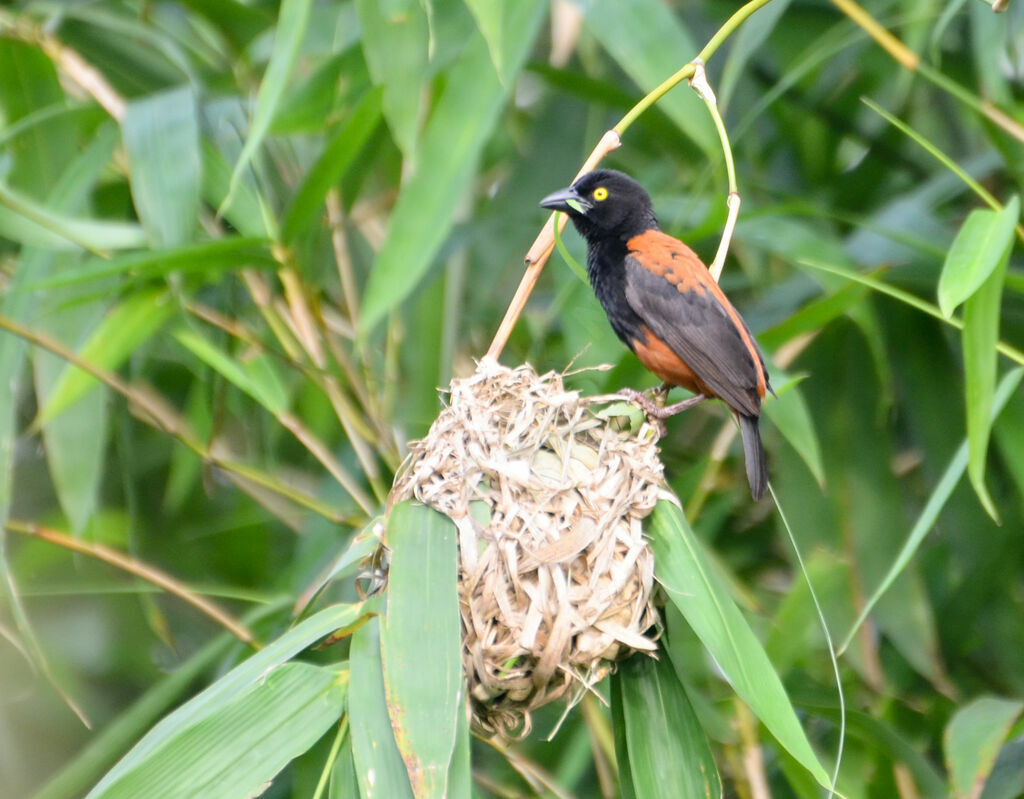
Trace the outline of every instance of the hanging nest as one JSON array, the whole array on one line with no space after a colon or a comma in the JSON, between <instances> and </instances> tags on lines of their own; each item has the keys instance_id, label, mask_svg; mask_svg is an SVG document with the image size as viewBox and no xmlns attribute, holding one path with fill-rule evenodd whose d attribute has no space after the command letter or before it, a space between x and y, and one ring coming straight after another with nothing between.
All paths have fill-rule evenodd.
<instances>
[{"instance_id":1,"label":"hanging nest","mask_svg":"<svg viewBox=\"0 0 1024 799\"><path fill-rule=\"evenodd\" d=\"M642 519L654 508L663 478L654 432L645 422L636 434L601 419L588 399L564 388L561 374L538 376L528 364L511 370L488 360L471 377L452 381L449 402L422 441L416 442L392 492L392 503L413 497L452 518L459 531L459 593L463 640L463 658L476 728L486 734L524 735L530 730L530 712L564 695L572 703L610 671L614 662L636 650L653 651L657 612L651 601L654 568L653 555L642 533Z\"/></svg>"}]
</instances>

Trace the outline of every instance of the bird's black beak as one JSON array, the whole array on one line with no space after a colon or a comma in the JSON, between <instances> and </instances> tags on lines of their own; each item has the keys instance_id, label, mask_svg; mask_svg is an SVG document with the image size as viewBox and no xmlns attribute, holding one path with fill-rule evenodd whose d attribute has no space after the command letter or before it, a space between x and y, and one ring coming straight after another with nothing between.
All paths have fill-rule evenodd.
<instances>
[{"instance_id":1,"label":"bird's black beak","mask_svg":"<svg viewBox=\"0 0 1024 799\"><path fill-rule=\"evenodd\" d=\"M551 210L564 212L574 215L585 215L593 205L578 193L572 186L547 195L539 202L540 206Z\"/></svg>"}]
</instances>

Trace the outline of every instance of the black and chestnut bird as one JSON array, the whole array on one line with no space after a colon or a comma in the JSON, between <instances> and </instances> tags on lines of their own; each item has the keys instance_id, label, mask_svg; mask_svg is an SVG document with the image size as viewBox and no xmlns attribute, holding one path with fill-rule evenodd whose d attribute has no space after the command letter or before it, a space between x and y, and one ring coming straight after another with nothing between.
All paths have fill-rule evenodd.
<instances>
[{"instance_id":1,"label":"black and chestnut bird","mask_svg":"<svg viewBox=\"0 0 1024 799\"><path fill-rule=\"evenodd\" d=\"M636 181L619 171L600 169L583 175L570 187L546 196L540 206L567 213L588 246L587 268L591 284L616 334L638 357L643 365L670 386L689 388L696 396L662 408L630 389L622 393L639 401L647 413L660 420L709 398L720 398L736 414L741 428L748 478L754 499L759 499L767 487L767 464L758 429L762 398L771 388L762 355L749 329L700 259L689 247L660 230L649 195Z\"/></svg>"}]
</instances>

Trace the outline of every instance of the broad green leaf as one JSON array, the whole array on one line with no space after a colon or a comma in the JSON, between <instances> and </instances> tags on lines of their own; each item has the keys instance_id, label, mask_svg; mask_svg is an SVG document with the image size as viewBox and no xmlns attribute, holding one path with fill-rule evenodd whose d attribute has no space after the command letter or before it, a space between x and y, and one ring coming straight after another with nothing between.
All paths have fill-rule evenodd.
<instances>
[{"instance_id":1,"label":"broad green leaf","mask_svg":"<svg viewBox=\"0 0 1024 799\"><path fill-rule=\"evenodd\" d=\"M266 355L260 355L246 363L229 355L195 331L190 328L183 327L174 332L175 339L226 380L255 400L272 414L277 415L287 408L287 394L276 371Z\"/></svg>"},{"instance_id":2,"label":"broad green leaf","mask_svg":"<svg viewBox=\"0 0 1024 799\"><path fill-rule=\"evenodd\" d=\"M214 665L236 641L229 633L223 633L197 651L172 671L148 686L144 693L114 719L103 726L75 756L73 760L66 764L34 795L32 799L70 799L81 795L151 726L188 692L198 679Z\"/></svg>"},{"instance_id":3,"label":"broad green leaf","mask_svg":"<svg viewBox=\"0 0 1024 799\"><path fill-rule=\"evenodd\" d=\"M470 799L474 796L473 785L471 751L471 739L467 704L468 697L463 696L457 717L456 740L449 773L449 781L446 799Z\"/></svg>"},{"instance_id":4,"label":"broad green leaf","mask_svg":"<svg viewBox=\"0 0 1024 799\"><path fill-rule=\"evenodd\" d=\"M355 5L358 13L362 36L362 47L374 84L383 87L382 106L392 137L406 159L412 163L416 151L422 111L422 86L428 61L428 37L427 16L417 0L356 0Z\"/></svg>"},{"instance_id":5,"label":"broad green leaf","mask_svg":"<svg viewBox=\"0 0 1024 799\"><path fill-rule=\"evenodd\" d=\"M333 765L328 786L327 799L360 799L360 791L356 775L353 754L351 729L342 743L340 751Z\"/></svg>"},{"instance_id":6,"label":"broad green leaf","mask_svg":"<svg viewBox=\"0 0 1024 799\"><path fill-rule=\"evenodd\" d=\"M992 422L991 414L997 371L1000 312L1003 284L1012 245L1012 225L1009 232L1011 238L1005 242L998 262L981 285L965 302L962 335L967 424L969 443L968 475L978 497L990 516L998 522L999 514L985 484L985 468Z\"/></svg>"},{"instance_id":7,"label":"broad green leaf","mask_svg":"<svg viewBox=\"0 0 1024 799\"><path fill-rule=\"evenodd\" d=\"M806 557L807 579L796 579L775 613L765 643L765 649L780 675L786 676L802 656L816 663L823 655L825 640L808 583L812 584L830 628L848 624L851 620L853 612L849 602L851 591L851 571L849 564L829 551L822 549Z\"/></svg>"},{"instance_id":8,"label":"broad green leaf","mask_svg":"<svg viewBox=\"0 0 1024 799\"><path fill-rule=\"evenodd\" d=\"M342 715L348 690L348 672L301 663L286 663L272 669L211 713L171 735L103 790L90 793L90 799L136 799L147 796L177 799L249 797L259 795L286 764L312 746Z\"/></svg>"},{"instance_id":9,"label":"broad green leaf","mask_svg":"<svg viewBox=\"0 0 1024 799\"><path fill-rule=\"evenodd\" d=\"M88 799L96 799L127 775L149 761L151 757L184 731L189 730L234 704L248 693L278 667L315 642L339 630L353 627L359 623L364 614L363 604L333 604L299 624L244 661L154 726L141 741L133 747L90 793ZM329 687L330 701L340 714L339 700L335 694L337 676L336 672L331 679L336 682Z\"/></svg>"},{"instance_id":10,"label":"broad green leaf","mask_svg":"<svg viewBox=\"0 0 1024 799\"><path fill-rule=\"evenodd\" d=\"M172 273L208 275L212 278L220 273L248 268L275 268L278 264L272 254L269 240L261 238L229 237L170 249L150 250L126 254L109 259L93 258L78 266L63 270L51 277L33 283L31 288L35 289L74 285L114 276L125 276L142 281L165 276Z\"/></svg>"},{"instance_id":11,"label":"broad green leaf","mask_svg":"<svg viewBox=\"0 0 1024 799\"><path fill-rule=\"evenodd\" d=\"M396 743L388 712L382 668L380 646L379 620L375 616L353 633L350 652L350 671L349 713L357 778L363 799L412 799L413 795L405 765Z\"/></svg>"},{"instance_id":12,"label":"broad green leaf","mask_svg":"<svg viewBox=\"0 0 1024 799\"><path fill-rule=\"evenodd\" d=\"M998 267L1015 237L1015 227L1020 215L1020 201L1015 195L1000 212L986 209L976 209L968 216L947 254L938 285L938 305L948 319L958 306L972 296Z\"/></svg>"},{"instance_id":13,"label":"broad green leaf","mask_svg":"<svg viewBox=\"0 0 1024 799\"><path fill-rule=\"evenodd\" d=\"M967 468L969 441L963 441L918 517L898 556L892 563L891 567L878 587L872 592L858 618L837 651L841 654L851 643L856 632L882 596L907 566L926 535L934 527L942 510ZM992 411L992 421L996 418L1014 393L1024 377L1024 369L1018 368L1005 375L995 393Z\"/></svg>"},{"instance_id":14,"label":"broad green leaf","mask_svg":"<svg viewBox=\"0 0 1024 799\"><path fill-rule=\"evenodd\" d=\"M62 509L74 533L80 534L95 508L97 493L103 473L102 460L106 448L108 407L106 392L102 388L86 395L72 407L43 427L42 432L49 472ZM75 213L87 208L89 197L107 166L120 137L117 126L112 121L100 125L84 150L72 160L60 177L48 200L51 208ZM32 325L73 349L99 321L107 301L104 296L83 299L70 290L58 289L41 296L40 308ZM39 346L32 351L37 407L44 407L57 381L67 365L62 359ZM78 264L77 255L53 254L52 258L37 261L40 268L46 262L48 272L61 272ZM44 274L32 267L33 258L30 253L21 266L26 269L25 278L36 280Z\"/></svg>"},{"instance_id":15,"label":"broad green leaf","mask_svg":"<svg viewBox=\"0 0 1024 799\"><path fill-rule=\"evenodd\" d=\"M1024 793L1024 748L1024 740L1018 737L1011 740L1004 745L997 756L994 766L986 780L980 799L1019 799Z\"/></svg>"},{"instance_id":16,"label":"broad green leaf","mask_svg":"<svg viewBox=\"0 0 1024 799\"><path fill-rule=\"evenodd\" d=\"M222 214L230 207L243 175L264 140L279 105L288 87L288 80L299 54L310 16L312 0L282 0L275 33L272 53L257 95L256 106L244 145L232 172L227 195L222 202L219 209Z\"/></svg>"},{"instance_id":17,"label":"broad green leaf","mask_svg":"<svg viewBox=\"0 0 1024 799\"><path fill-rule=\"evenodd\" d=\"M338 183L378 127L381 117L381 93L377 90L371 90L362 100L324 149L323 153L309 169L305 179L296 192L284 216L281 235L283 241L287 243L294 241L322 212L322 206L329 189Z\"/></svg>"},{"instance_id":18,"label":"broad green leaf","mask_svg":"<svg viewBox=\"0 0 1024 799\"><path fill-rule=\"evenodd\" d=\"M763 407L763 412L798 453L814 476L819 485L824 485L825 477L819 441L806 403L796 384L801 378L796 378L776 388L777 397L765 403Z\"/></svg>"},{"instance_id":19,"label":"broad green leaf","mask_svg":"<svg viewBox=\"0 0 1024 799\"><path fill-rule=\"evenodd\" d=\"M720 80L715 88L719 105L724 117L727 112L732 94L740 78L745 75L749 61L759 50L790 6L790 0L775 1L756 12L742 24L734 38L734 42L729 49Z\"/></svg>"},{"instance_id":20,"label":"broad green leaf","mask_svg":"<svg viewBox=\"0 0 1024 799\"><path fill-rule=\"evenodd\" d=\"M392 508L387 521L387 543L392 553L389 575L386 617L381 626L381 654L388 708L395 737L417 799L446 796L459 715L464 706L460 626L457 590L456 528L451 520L433 509L406 500Z\"/></svg>"},{"instance_id":21,"label":"broad green leaf","mask_svg":"<svg viewBox=\"0 0 1024 799\"><path fill-rule=\"evenodd\" d=\"M480 39L473 42L447 75L445 90L434 109L419 146L416 172L403 188L392 214L386 239L377 255L364 295L360 332L364 337L394 308L413 292L422 280L449 232L461 197L471 184L477 159L496 121L510 88L500 84L490 62L485 43ZM539 0L524 0L516 5L515 25L506 30L508 62L517 72L540 22L545 4ZM474 113L467 117L465 108L474 108Z\"/></svg>"},{"instance_id":22,"label":"broad green leaf","mask_svg":"<svg viewBox=\"0 0 1024 799\"><path fill-rule=\"evenodd\" d=\"M187 447L175 447L170 454L167 478L163 498L163 508L173 514L181 510L200 476L204 465L202 458ZM196 381L191 385L186 398L182 414L192 433L202 442L209 441L214 428L213 409L210 402L210 393L201 381Z\"/></svg>"},{"instance_id":23,"label":"broad green leaf","mask_svg":"<svg viewBox=\"0 0 1024 799\"><path fill-rule=\"evenodd\" d=\"M881 721L875 716L862 711L848 708L846 712L847 726L849 737L858 740L871 749L883 754L890 763L905 765L922 796L931 799L947 799L944 781L930 759L921 753L919 742L909 739L899 727ZM840 715L838 708L816 706L814 711L838 723Z\"/></svg>"},{"instance_id":24,"label":"broad green leaf","mask_svg":"<svg viewBox=\"0 0 1024 799\"><path fill-rule=\"evenodd\" d=\"M622 799L637 799L635 791L629 755L621 679L614 673L610 681L612 722L613 728L619 792Z\"/></svg>"},{"instance_id":25,"label":"broad green leaf","mask_svg":"<svg viewBox=\"0 0 1024 799\"><path fill-rule=\"evenodd\" d=\"M8 186L0 184L0 236L23 245L37 247L42 249L75 251L82 249L98 253L107 251L142 247L147 244L144 229L135 223L97 220L65 215L33 200Z\"/></svg>"},{"instance_id":26,"label":"broad green leaf","mask_svg":"<svg viewBox=\"0 0 1024 799\"><path fill-rule=\"evenodd\" d=\"M846 313L867 296L867 288L859 283L848 283L825 296L812 300L771 328L758 332L757 339L764 349L773 350L800 335L819 330Z\"/></svg>"},{"instance_id":27,"label":"broad green leaf","mask_svg":"<svg viewBox=\"0 0 1024 799\"><path fill-rule=\"evenodd\" d=\"M81 533L96 507L97 492L103 472L102 461L106 446L108 397L104 386L88 392L44 425L42 431L49 470L61 507L68 519L73 533ZM78 335L93 327L97 321L97 301L85 305L73 306L47 317L47 332L59 340L73 344ZM37 405L44 408L68 365L57 356L40 348L34 348L32 356Z\"/></svg>"},{"instance_id":28,"label":"broad green leaf","mask_svg":"<svg viewBox=\"0 0 1024 799\"><path fill-rule=\"evenodd\" d=\"M230 207L222 210L221 215L243 236L260 238L268 236L270 232L270 226L263 214L260 199L254 186L255 182L249 174L245 173L234 189L233 199ZM220 207L227 197L231 183L231 168L224 154L205 136L202 141L203 179L202 194L205 201L213 207Z\"/></svg>"},{"instance_id":29,"label":"broad green leaf","mask_svg":"<svg viewBox=\"0 0 1024 799\"><path fill-rule=\"evenodd\" d=\"M164 289L156 289L130 295L102 319L76 354L86 362L108 371L116 370L176 312L177 308ZM98 379L68 363L54 387L47 403L39 412L37 424L47 424L99 384Z\"/></svg>"},{"instance_id":30,"label":"broad green leaf","mask_svg":"<svg viewBox=\"0 0 1024 799\"><path fill-rule=\"evenodd\" d=\"M198 114L195 94L190 85L156 94L128 103L121 125L124 144L129 163L131 191L139 217L154 247L166 247L184 244L192 239L197 224L200 200L201 169Z\"/></svg>"},{"instance_id":31,"label":"broad green leaf","mask_svg":"<svg viewBox=\"0 0 1024 799\"><path fill-rule=\"evenodd\" d=\"M487 44L494 67L503 84L512 77L508 70L505 34L511 15L515 13L519 0L465 0Z\"/></svg>"},{"instance_id":32,"label":"broad green leaf","mask_svg":"<svg viewBox=\"0 0 1024 799\"><path fill-rule=\"evenodd\" d=\"M711 799L722 796L722 785L706 735L672 666L666 657L656 659L636 653L620 667L614 678L619 683L615 696L621 698L630 772L637 797L662 796L667 786L672 786L672 796L681 799Z\"/></svg>"},{"instance_id":33,"label":"broad green leaf","mask_svg":"<svg viewBox=\"0 0 1024 799\"><path fill-rule=\"evenodd\" d=\"M995 419L993 440L997 446L1003 464L1015 483L1019 496L1024 496L1024 395L1017 395ZM999 389L997 389L997 397L995 403L997 410L999 405Z\"/></svg>"},{"instance_id":34,"label":"broad green leaf","mask_svg":"<svg viewBox=\"0 0 1024 799\"><path fill-rule=\"evenodd\" d=\"M343 42L338 42L336 53L319 65L284 97L272 123L270 134L277 136L300 134L321 134L338 120L338 114L355 99L365 94L371 87L369 75L361 50L357 47L344 48ZM347 4L338 7L339 13L346 13L350 18L348 27L351 32L358 32L358 24L353 6Z\"/></svg>"},{"instance_id":35,"label":"broad green leaf","mask_svg":"<svg viewBox=\"0 0 1024 799\"><path fill-rule=\"evenodd\" d=\"M0 37L0 116L7 131L21 120L29 118L41 108L67 107L67 99L62 89L55 64L35 43L19 40L13 36ZM34 198L47 197L56 184L65 166L77 151L75 126L68 117L58 117L43 125L35 125L17 140L4 142L6 154L14 160L4 168L5 181Z\"/></svg>"},{"instance_id":36,"label":"broad green leaf","mask_svg":"<svg viewBox=\"0 0 1024 799\"><path fill-rule=\"evenodd\" d=\"M946 727L943 743L944 753L951 779L954 795L959 798L972 799L980 795L981 788L995 764L996 758L1009 732L1024 710L1024 701L985 696L974 700L958 709Z\"/></svg>"},{"instance_id":37,"label":"broad green leaf","mask_svg":"<svg viewBox=\"0 0 1024 799\"><path fill-rule=\"evenodd\" d=\"M378 525L383 523L382 517L376 517L368 522L351 540L348 545L303 593L301 598L307 604L328 584L354 574L360 566L379 547L380 542L375 533ZM306 605L300 604L296 608L301 611Z\"/></svg>"},{"instance_id":38,"label":"broad green leaf","mask_svg":"<svg viewBox=\"0 0 1024 799\"><path fill-rule=\"evenodd\" d=\"M718 574L714 571L681 510L672 502L660 501L645 525L656 560L656 576L673 602L704 644L734 689L777 740L822 786L829 787L830 780L811 747L782 684L763 648L737 607Z\"/></svg>"},{"instance_id":39,"label":"broad green leaf","mask_svg":"<svg viewBox=\"0 0 1024 799\"><path fill-rule=\"evenodd\" d=\"M595 0L586 7L586 26L619 65L645 93L654 89L699 53L699 47L668 5L658 0L635 0L625 3L615 0ZM721 163L722 157L714 124L702 100L684 82L659 100L659 106L698 147L715 163Z\"/></svg>"}]
</instances>

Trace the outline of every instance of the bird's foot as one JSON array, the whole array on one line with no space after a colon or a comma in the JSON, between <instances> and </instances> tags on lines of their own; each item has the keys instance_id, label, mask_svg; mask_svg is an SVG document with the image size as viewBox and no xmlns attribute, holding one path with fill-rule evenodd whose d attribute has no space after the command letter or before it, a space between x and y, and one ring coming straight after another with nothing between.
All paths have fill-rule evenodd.
<instances>
[{"instance_id":1,"label":"bird's foot","mask_svg":"<svg viewBox=\"0 0 1024 799\"><path fill-rule=\"evenodd\" d=\"M665 437L668 431L663 420L699 404L707 399L706 395L698 394L671 405L660 404L652 397L647 394L631 388L623 388L618 393L630 401L638 405L655 424L660 437ZM667 397L667 390L664 386L654 392L660 395L663 399Z\"/></svg>"}]
</instances>

